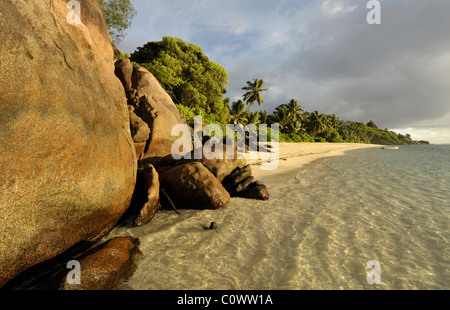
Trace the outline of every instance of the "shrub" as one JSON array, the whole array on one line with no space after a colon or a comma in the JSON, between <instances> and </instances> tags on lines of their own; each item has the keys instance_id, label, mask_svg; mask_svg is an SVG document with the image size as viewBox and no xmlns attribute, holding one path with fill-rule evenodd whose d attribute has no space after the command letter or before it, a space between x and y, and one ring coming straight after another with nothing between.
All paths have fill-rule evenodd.
<instances>
[{"instance_id":1,"label":"shrub","mask_svg":"<svg viewBox=\"0 0 450 310\"><path fill-rule=\"evenodd\" d=\"M219 122L227 122L230 117L228 103L223 97L226 92L226 87L228 83L228 75L225 69L218 64L209 60L200 47L192 43L186 42L179 38L167 37L163 37L162 41L156 42L148 42L143 46L138 48L131 56L131 61L138 63L152 73L171 97L176 104L180 104L189 107L198 107L215 118Z\"/></svg>"},{"instance_id":2,"label":"shrub","mask_svg":"<svg viewBox=\"0 0 450 310\"><path fill-rule=\"evenodd\" d=\"M315 142L323 143L327 142L325 138L321 137L316 137L314 138Z\"/></svg>"}]
</instances>

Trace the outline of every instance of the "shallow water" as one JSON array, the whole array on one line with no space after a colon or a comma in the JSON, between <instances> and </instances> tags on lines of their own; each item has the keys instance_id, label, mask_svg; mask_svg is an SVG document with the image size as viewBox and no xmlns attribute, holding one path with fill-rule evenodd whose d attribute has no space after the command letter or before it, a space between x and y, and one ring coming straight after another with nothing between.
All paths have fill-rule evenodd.
<instances>
[{"instance_id":1,"label":"shallow water","mask_svg":"<svg viewBox=\"0 0 450 310\"><path fill-rule=\"evenodd\" d=\"M295 177L287 177L283 183L268 183L271 195L270 202L234 199L223 209L212 211L181 210L179 215L170 211L161 211L148 225L138 228L118 227L108 237L128 235L140 238L140 248L144 254L136 272L122 288L144 290L199 290L204 289L221 290L376 289L450 289L449 225L450 221L450 146L403 146L398 150L384 150L373 148L351 151L347 155L319 160L299 170ZM366 263L376 259L381 265L381 285L368 285ZM214 221L219 225L217 230L204 230L201 225L208 225Z\"/></svg>"}]
</instances>

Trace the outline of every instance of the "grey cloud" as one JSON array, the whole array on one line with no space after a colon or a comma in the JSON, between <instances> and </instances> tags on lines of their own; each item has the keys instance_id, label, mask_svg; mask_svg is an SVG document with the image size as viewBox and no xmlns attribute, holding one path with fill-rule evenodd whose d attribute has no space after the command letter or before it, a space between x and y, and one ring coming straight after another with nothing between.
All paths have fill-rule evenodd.
<instances>
[{"instance_id":1,"label":"grey cloud","mask_svg":"<svg viewBox=\"0 0 450 310\"><path fill-rule=\"evenodd\" d=\"M422 120L431 120L444 114L450 112L450 82L449 77L450 61L450 40L445 29L450 29L450 20L445 16L450 10L450 2L440 1L404 1L382 2L382 25L370 26L365 21L366 9L359 0L359 6L351 12L339 14L334 17L325 18L318 11L308 35L315 38L314 42L305 48L301 47L304 37L292 37L292 44L299 46L279 67L289 79L297 81L309 104L317 109L323 109L347 117L357 117L361 120L376 119L387 127L411 125ZM289 93L293 83L287 83L285 89ZM349 6L358 4L354 1L345 1ZM302 94L298 90L290 93ZM278 83L283 84L283 79L279 79Z\"/></svg>"},{"instance_id":2,"label":"grey cloud","mask_svg":"<svg viewBox=\"0 0 450 310\"><path fill-rule=\"evenodd\" d=\"M200 45L210 58L225 67L229 74L230 82L227 96L233 99L242 97L242 88L246 81L256 77L264 79L271 92L265 95L264 109L271 110L281 103L286 103L292 98L298 99L306 110L319 110L325 113L336 113L344 119L360 121L374 120L382 127L395 128L416 126L421 127L450 127L443 115L450 115L450 37L448 33L450 26L450 0L408 0L382 1L382 25L367 25L366 20L366 0L337 0L329 1L330 8L340 8L333 14L323 9L324 0L310 1L285 0L281 1L234 0L225 2L216 0L174 1L133 1L139 13L136 21L123 44L130 51L150 40L158 40L164 35L177 36Z\"/></svg>"}]
</instances>

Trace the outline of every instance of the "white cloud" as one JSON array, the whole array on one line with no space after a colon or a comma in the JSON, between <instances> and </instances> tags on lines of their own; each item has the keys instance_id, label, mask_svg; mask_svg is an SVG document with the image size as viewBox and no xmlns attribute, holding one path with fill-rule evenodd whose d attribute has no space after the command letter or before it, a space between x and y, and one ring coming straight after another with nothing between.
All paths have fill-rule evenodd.
<instances>
[{"instance_id":1,"label":"white cloud","mask_svg":"<svg viewBox=\"0 0 450 310\"><path fill-rule=\"evenodd\" d=\"M324 1L321 6L322 10L326 13L332 14L333 15L338 13L342 11L343 8L342 3L333 1L326 0L328 1Z\"/></svg>"},{"instance_id":2,"label":"white cloud","mask_svg":"<svg viewBox=\"0 0 450 310\"><path fill-rule=\"evenodd\" d=\"M234 28L232 32L236 35L240 35L244 34L247 30L247 27L245 26L238 26Z\"/></svg>"},{"instance_id":3,"label":"white cloud","mask_svg":"<svg viewBox=\"0 0 450 310\"><path fill-rule=\"evenodd\" d=\"M392 131L403 134L410 134L412 139L418 141L428 141L433 144L450 144L450 129L442 128L434 128L424 128L420 129L414 128L408 128L392 129Z\"/></svg>"},{"instance_id":4,"label":"white cloud","mask_svg":"<svg viewBox=\"0 0 450 310\"><path fill-rule=\"evenodd\" d=\"M349 5L344 2L346 1L336 1L326 0L322 2L321 7L322 11L327 14L335 15L344 12L350 12L354 11L357 7L356 5Z\"/></svg>"}]
</instances>

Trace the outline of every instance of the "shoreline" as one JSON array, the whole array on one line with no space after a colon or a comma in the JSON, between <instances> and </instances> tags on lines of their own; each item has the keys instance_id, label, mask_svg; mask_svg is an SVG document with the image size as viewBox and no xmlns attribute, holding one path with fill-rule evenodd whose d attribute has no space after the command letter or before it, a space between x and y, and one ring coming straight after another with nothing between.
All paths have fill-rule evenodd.
<instances>
[{"instance_id":1,"label":"shoreline","mask_svg":"<svg viewBox=\"0 0 450 310\"><path fill-rule=\"evenodd\" d=\"M269 185L272 183L282 182L292 174L293 176L306 165L318 159L345 155L346 152L352 150L379 147L383 145L351 143L295 143L279 142L279 164L277 169L273 170L263 171L260 166L265 161L260 159L248 159L247 162L251 165L254 178Z\"/></svg>"}]
</instances>

